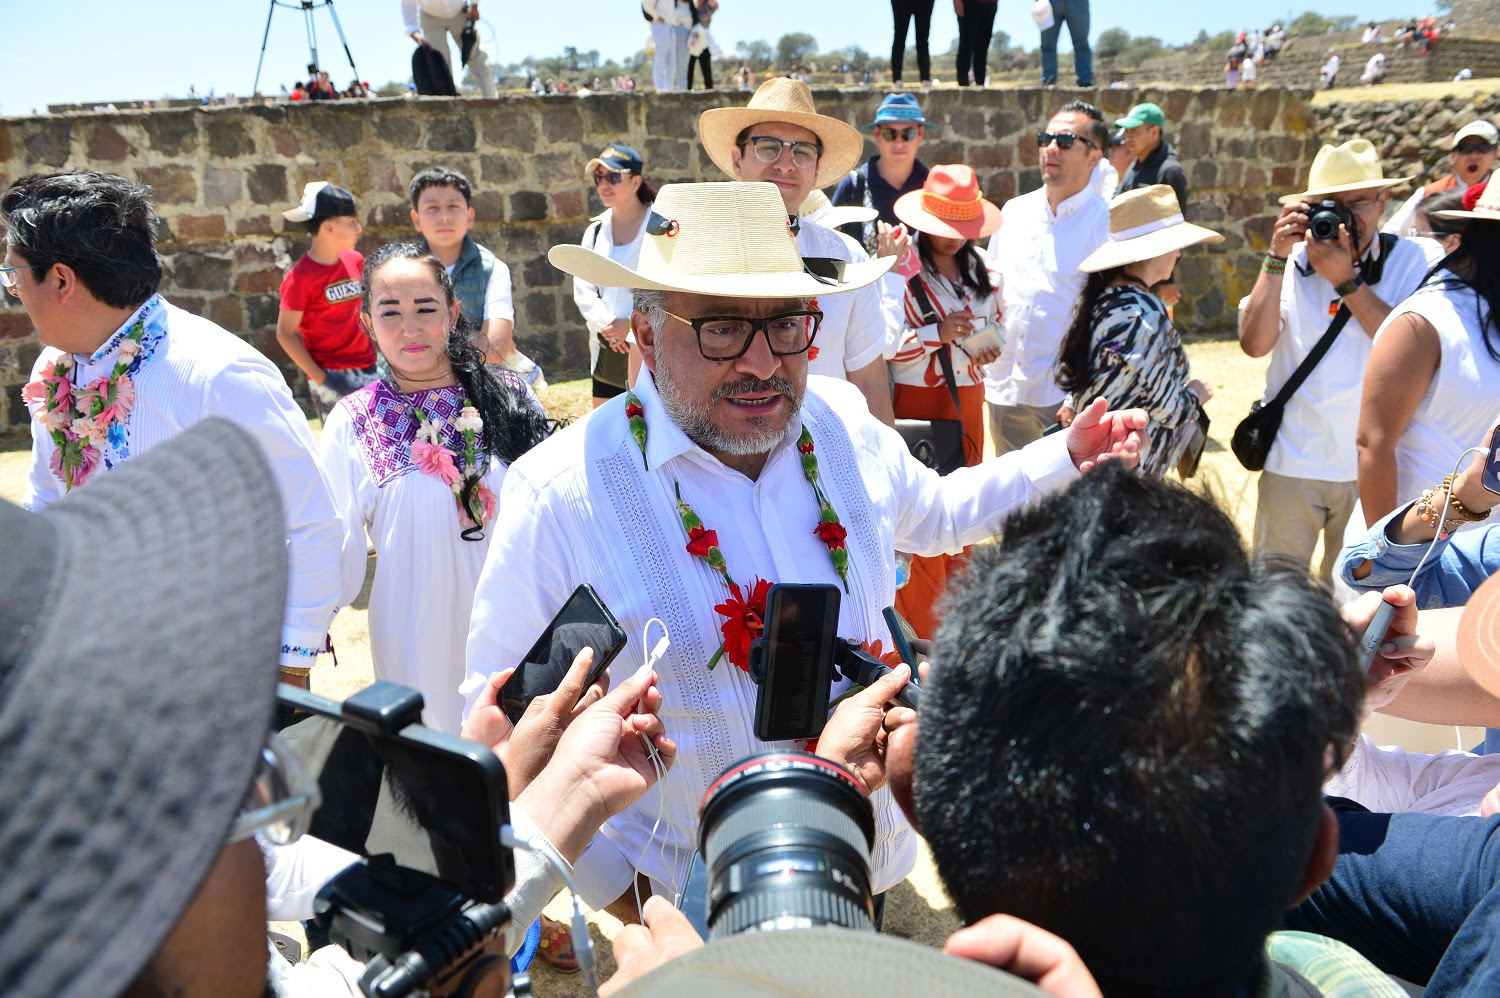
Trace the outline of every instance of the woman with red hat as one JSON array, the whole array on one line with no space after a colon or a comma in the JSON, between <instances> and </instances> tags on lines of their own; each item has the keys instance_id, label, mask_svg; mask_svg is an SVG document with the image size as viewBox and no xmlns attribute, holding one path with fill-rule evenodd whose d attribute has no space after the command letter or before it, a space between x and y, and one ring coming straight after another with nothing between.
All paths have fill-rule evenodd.
<instances>
[{"instance_id":1,"label":"woman with red hat","mask_svg":"<svg viewBox=\"0 0 1500 998\"><path fill-rule=\"evenodd\" d=\"M922 265L905 283L903 339L890 365L894 382L893 407L897 419L958 420L962 423L964 465L978 465L983 455L984 389L983 366L999 356L1000 278L993 261L976 242L991 235L1000 225L1000 208L981 196L975 172L965 164L932 166L922 188L899 197L893 206L896 216L917 234L914 245ZM912 558L907 584L897 591L897 608L922 636L930 637L935 627L932 605L946 587L950 565L963 557Z\"/></svg>"}]
</instances>

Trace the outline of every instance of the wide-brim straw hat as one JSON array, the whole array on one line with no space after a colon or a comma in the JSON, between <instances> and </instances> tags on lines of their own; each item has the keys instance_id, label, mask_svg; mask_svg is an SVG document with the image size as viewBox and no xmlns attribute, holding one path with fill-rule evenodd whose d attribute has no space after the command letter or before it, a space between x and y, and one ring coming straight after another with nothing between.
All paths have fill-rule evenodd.
<instances>
[{"instance_id":1,"label":"wide-brim straw hat","mask_svg":"<svg viewBox=\"0 0 1500 998\"><path fill-rule=\"evenodd\" d=\"M979 239L992 234L1001 224L1000 208L981 196L977 179L971 167L961 165L939 165L931 167L921 190L908 192L897 199L892 210L903 223L919 231L948 238Z\"/></svg>"},{"instance_id":2,"label":"wide-brim straw hat","mask_svg":"<svg viewBox=\"0 0 1500 998\"><path fill-rule=\"evenodd\" d=\"M712 160L727 176L735 177L731 154L740 131L750 126L770 122L782 122L802 127L814 133L823 146L814 187L823 188L832 185L857 166L863 155L864 139L855 127L841 120L817 113L809 86L804 82L784 77L776 77L761 84L745 107L711 108L700 115L698 126L701 144Z\"/></svg>"},{"instance_id":3,"label":"wide-brim straw hat","mask_svg":"<svg viewBox=\"0 0 1500 998\"><path fill-rule=\"evenodd\" d=\"M1088 256L1080 266L1080 270L1092 273L1147 260L1194 245L1223 241L1224 236L1207 228L1186 222L1174 190L1168 185L1158 184L1124 193L1110 203L1110 239Z\"/></svg>"},{"instance_id":4,"label":"wide-brim straw hat","mask_svg":"<svg viewBox=\"0 0 1500 998\"><path fill-rule=\"evenodd\" d=\"M1473 207L1462 210L1452 210L1432 212L1432 217L1446 221L1461 221L1476 220L1494 222L1500 222L1500 183L1483 182L1472 186L1465 192L1464 203ZM1470 193L1475 193L1474 200L1470 200Z\"/></svg>"},{"instance_id":5,"label":"wide-brim straw hat","mask_svg":"<svg viewBox=\"0 0 1500 998\"><path fill-rule=\"evenodd\" d=\"M890 256L858 263L801 257L779 188L765 181L663 185L648 217L637 268L631 269L576 243L553 246L547 257L560 270L598 286L682 292L724 297L783 298L818 296L854 290L877 281L896 261Z\"/></svg>"},{"instance_id":6,"label":"wide-brim straw hat","mask_svg":"<svg viewBox=\"0 0 1500 998\"><path fill-rule=\"evenodd\" d=\"M1279 203L1311 202L1333 194L1356 190L1391 188L1409 183L1413 177L1385 178L1377 149L1366 139L1354 139L1337 146L1324 144L1315 157L1309 173L1307 189L1299 193L1291 194L1279 198Z\"/></svg>"},{"instance_id":7,"label":"wide-brim straw hat","mask_svg":"<svg viewBox=\"0 0 1500 998\"><path fill-rule=\"evenodd\" d=\"M878 219L878 210L860 205L833 205L827 195L819 190L814 190L803 202L798 211L798 215L805 220L817 223L830 228L835 228L848 224L863 224Z\"/></svg>"}]
</instances>

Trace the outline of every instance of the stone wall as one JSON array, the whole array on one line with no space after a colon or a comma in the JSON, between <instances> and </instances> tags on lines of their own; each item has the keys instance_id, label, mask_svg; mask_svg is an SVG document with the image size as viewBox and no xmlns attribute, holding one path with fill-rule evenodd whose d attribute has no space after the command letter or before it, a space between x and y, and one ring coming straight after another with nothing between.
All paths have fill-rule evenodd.
<instances>
[{"instance_id":1,"label":"stone wall","mask_svg":"<svg viewBox=\"0 0 1500 998\"><path fill-rule=\"evenodd\" d=\"M697 114L710 107L743 102L743 95L700 93L669 95L637 94L479 99L401 99L261 107L193 108L0 120L0 189L27 172L90 168L119 173L153 187L162 225L167 297L241 334L292 370L273 338L282 272L308 246L308 235L280 218L309 180L329 179L357 193L366 226L362 249L410 236L406 182L421 167L443 163L465 171L476 187L477 237L509 264L514 279L518 342L553 373L584 369L588 350L567 280L544 259L550 244L576 240L599 205L583 174L588 158L610 141L624 141L644 151L648 176L658 182L722 179L695 140ZM1225 243L1187 254L1178 273L1184 296L1176 315L1186 330L1224 333L1233 327L1235 301L1249 289L1276 210L1273 196L1297 189L1316 144L1305 91L980 89L935 90L923 100L934 127L922 154L927 163L966 162L978 170L988 196L999 202L1040 186L1034 133L1062 103L1077 96L1101 105L1112 118L1143 98L1160 102L1175 125L1170 134L1194 185L1188 217L1226 233ZM19 428L27 418L17 394L38 351L28 319L7 295L0 309L0 428ZM877 90L817 90L819 109L853 122L867 122L881 95Z\"/></svg>"},{"instance_id":2,"label":"stone wall","mask_svg":"<svg viewBox=\"0 0 1500 998\"><path fill-rule=\"evenodd\" d=\"M1451 165L1445 149L1457 129L1479 117L1500 123L1500 93L1401 102L1365 102L1332 104L1315 108L1318 132L1324 142L1339 143L1360 137L1370 140L1380 152L1384 171L1389 176L1416 176L1415 185L1439 179L1451 172ZM1397 199L1407 196L1403 188L1396 193Z\"/></svg>"}]
</instances>

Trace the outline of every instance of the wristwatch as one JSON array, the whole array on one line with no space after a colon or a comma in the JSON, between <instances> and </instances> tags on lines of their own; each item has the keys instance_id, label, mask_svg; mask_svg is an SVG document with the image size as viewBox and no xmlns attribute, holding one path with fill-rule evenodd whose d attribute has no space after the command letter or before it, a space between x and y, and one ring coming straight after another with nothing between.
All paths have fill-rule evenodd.
<instances>
[{"instance_id":1,"label":"wristwatch","mask_svg":"<svg viewBox=\"0 0 1500 998\"><path fill-rule=\"evenodd\" d=\"M1354 278L1348 281L1335 286L1335 292L1341 298L1347 297L1366 284L1362 275L1356 274Z\"/></svg>"}]
</instances>

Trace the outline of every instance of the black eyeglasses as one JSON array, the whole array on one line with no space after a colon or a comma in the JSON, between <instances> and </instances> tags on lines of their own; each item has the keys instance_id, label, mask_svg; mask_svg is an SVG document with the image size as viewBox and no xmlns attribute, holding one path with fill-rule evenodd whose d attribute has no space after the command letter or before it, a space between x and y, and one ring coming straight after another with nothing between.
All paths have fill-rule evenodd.
<instances>
[{"instance_id":1,"label":"black eyeglasses","mask_svg":"<svg viewBox=\"0 0 1500 998\"><path fill-rule=\"evenodd\" d=\"M619 171L599 171L592 176L596 187L607 184L612 186L621 183L624 178L624 174Z\"/></svg>"},{"instance_id":2,"label":"black eyeglasses","mask_svg":"<svg viewBox=\"0 0 1500 998\"><path fill-rule=\"evenodd\" d=\"M738 359L748 351L757 332L764 332L772 355L791 356L804 353L811 347L824 313L814 310L783 313L757 320L736 316L707 316L689 319L663 310L669 316L692 327L697 337L701 356L708 360L727 361Z\"/></svg>"},{"instance_id":3,"label":"black eyeglasses","mask_svg":"<svg viewBox=\"0 0 1500 998\"><path fill-rule=\"evenodd\" d=\"M1476 144L1466 144L1454 147L1453 152L1457 154L1487 154L1495 151L1496 145L1488 143L1478 143Z\"/></svg>"},{"instance_id":4,"label":"black eyeglasses","mask_svg":"<svg viewBox=\"0 0 1500 998\"><path fill-rule=\"evenodd\" d=\"M753 150L758 160L764 163L774 163L781 157L783 150L789 149L793 165L799 168L810 168L816 165L822 150L821 144L803 141L787 141L770 136L761 135L748 137L747 142Z\"/></svg>"},{"instance_id":5,"label":"black eyeglasses","mask_svg":"<svg viewBox=\"0 0 1500 998\"><path fill-rule=\"evenodd\" d=\"M919 133L919 127L912 127L894 128L886 126L881 126L878 131L882 138L889 142L902 141L909 142L915 139Z\"/></svg>"},{"instance_id":6,"label":"black eyeglasses","mask_svg":"<svg viewBox=\"0 0 1500 998\"><path fill-rule=\"evenodd\" d=\"M1096 144L1086 137L1070 133L1051 133L1038 131L1036 135L1038 148L1044 148L1055 141L1060 149L1065 151L1071 149L1076 141L1080 141L1091 148L1099 148Z\"/></svg>"}]
</instances>

